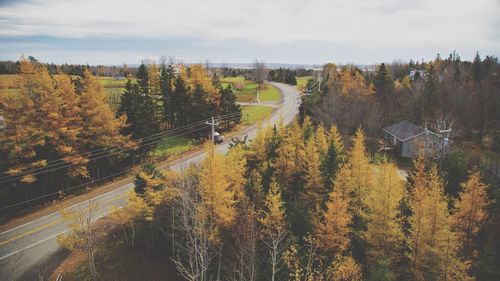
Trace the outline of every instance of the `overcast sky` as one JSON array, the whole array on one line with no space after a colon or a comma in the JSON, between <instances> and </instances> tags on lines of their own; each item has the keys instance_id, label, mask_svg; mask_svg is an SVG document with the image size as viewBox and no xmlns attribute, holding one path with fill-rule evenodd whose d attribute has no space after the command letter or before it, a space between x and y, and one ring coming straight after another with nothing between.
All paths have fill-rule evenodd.
<instances>
[{"instance_id":1,"label":"overcast sky","mask_svg":"<svg viewBox=\"0 0 500 281\"><path fill-rule=\"evenodd\" d=\"M172 56L187 62L203 62L207 59L212 62L245 63L258 58L266 62L316 64L329 62L367 64L393 61L397 59L410 60L433 59L439 52L444 58L455 49L463 59L471 59L477 50L483 55L500 55L500 0L299 0L192 0L170 1L148 0L138 1L118 0L0 0L0 59L18 59L21 54L32 55L45 62L105 64L138 63L145 58L158 59L161 55Z\"/></svg>"}]
</instances>

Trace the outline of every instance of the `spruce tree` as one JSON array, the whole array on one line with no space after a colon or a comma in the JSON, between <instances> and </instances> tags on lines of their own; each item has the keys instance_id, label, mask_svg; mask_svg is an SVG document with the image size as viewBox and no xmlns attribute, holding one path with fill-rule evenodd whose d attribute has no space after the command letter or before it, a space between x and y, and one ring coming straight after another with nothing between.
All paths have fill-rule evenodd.
<instances>
[{"instance_id":1,"label":"spruce tree","mask_svg":"<svg viewBox=\"0 0 500 281\"><path fill-rule=\"evenodd\" d=\"M375 87L375 92L380 101L385 104L385 103L389 102L392 97L394 90L394 83L392 78L385 64L383 62L378 69L376 75L374 83Z\"/></svg>"}]
</instances>

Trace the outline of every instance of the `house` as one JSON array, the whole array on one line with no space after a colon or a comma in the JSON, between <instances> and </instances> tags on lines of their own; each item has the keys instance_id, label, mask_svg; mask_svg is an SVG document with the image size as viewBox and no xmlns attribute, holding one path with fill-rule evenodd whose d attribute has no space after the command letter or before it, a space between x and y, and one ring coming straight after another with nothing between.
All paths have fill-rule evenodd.
<instances>
[{"instance_id":1,"label":"house","mask_svg":"<svg viewBox=\"0 0 500 281\"><path fill-rule=\"evenodd\" d=\"M402 157L409 157L413 158L417 156L420 148L425 148L425 155L437 156L445 144L446 139L442 136L427 129L405 120L387 127L383 128L385 143L384 150L392 150L397 152ZM392 147L392 149L387 149L388 147Z\"/></svg>"}]
</instances>

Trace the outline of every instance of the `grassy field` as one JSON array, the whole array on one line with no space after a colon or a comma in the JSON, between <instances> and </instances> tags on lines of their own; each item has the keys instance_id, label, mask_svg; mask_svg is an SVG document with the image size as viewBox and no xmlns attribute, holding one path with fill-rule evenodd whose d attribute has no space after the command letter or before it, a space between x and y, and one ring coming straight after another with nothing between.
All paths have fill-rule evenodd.
<instances>
[{"instance_id":1,"label":"grassy field","mask_svg":"<svg viewBox=\"0 0 500 281\"><path fill-rule=\"evenodd\" d=\"M256 93L258 85L254 82L247 82L244 87L244 89L240 91L236 91L237 97L237 101L242 102L253 102L256 97ZM264 85L260 93L260 101L280 101L280 94L278 89L273 86L269 84L264 84Z\"/></svg>"},{"instance_id":2,"label":"grassy field","mask_svg":"<svg viewBox=\"0 0 500 281\"><path fill-rule=\"evenodd\" d=\"M308 81L309 80L313 78L312 76L305 76L303 77L296 77L297 83L296 87L300 90L302 91L305 87Z\"/></svg>"},{"instance_id":3,"label":"grassy field","mask_svg":"<svg viewBox=\"0 0 500 281\"><path fill-rule=\"evenodd\" d=\"M152 152L152 155L157 157L169 155L170 156L179 154L189 150L196 145L193 140L185 137L180 136L176 137L165 138L161 141L158 144Z\"/></svg>"},{"instance_id":4,"label":"grassy field","mask_svg":"<svg viewBox=\"0 0 500 281\"><path fill-rule=\"evenodd\" d=\"M242 109L243 123L250 125L254 124L266 118L272 113L273 109L273 107L267 106L263 106L253 105L251 106L242 106L241 109Z\"/></svg>"}]
</instances>

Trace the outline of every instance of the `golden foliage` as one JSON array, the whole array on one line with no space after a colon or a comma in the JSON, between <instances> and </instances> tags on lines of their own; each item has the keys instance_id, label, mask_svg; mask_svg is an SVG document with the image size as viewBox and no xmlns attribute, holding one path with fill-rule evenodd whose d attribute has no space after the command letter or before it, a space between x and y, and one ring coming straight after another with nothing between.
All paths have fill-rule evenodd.
<instances>
[{"instance_id":1,"label":"golden foliage","mask_svg":"<svg viewBox=\"0 0 500 281\"><path fill-rule=\"evenodd\" d=\"M379 169L371 194L371 200L368 201L371 212L366 238L369 247L367 254L370 263L375 265L378 261L390 258L394 261L400 251L400 247L403 239L403 235L397 220L397 216L399 212L399 205L404 193L404 184L402 179L398 174L397 169L395 164L390 162L384 162L378 167Z\"/></svg>"},{"instance_id":2,"label":"golden foliage","mask_svg":"<svg viewBox=\"0 0 500 281\"><path fill-rule=\"evenodd\" d=\"M315 232L318 239L318 247L324 251L332 255L332 256L341 254L346 250L349 243L349 237L348 235L351 230L349 226L351 222L352 217L348 210L348 203L346 198L342 196L336 188L334 191L330 192L329 199L327 203L325 212L321 221L317 223Z\"/></svg>"},{"instance_id":3,"label":"golden foliage","mask_svg":"<svg viewBox=\"0 0 500 281\"><path fill-rule=\"evenodd\" d=\"M481 175L479 171L471 171L467 181L461 184L462 190L455 207L456 210L452 217L453 224L453 228L458 232L460 244L462 245L464 255L469 258L474 257L477 253L474 251L473 242L479 231L481 225L485 220L487 216L486 209L490 203L486 193L488 186L481 181Z\"/></svg>"}]
</instances>

